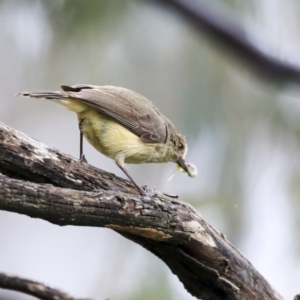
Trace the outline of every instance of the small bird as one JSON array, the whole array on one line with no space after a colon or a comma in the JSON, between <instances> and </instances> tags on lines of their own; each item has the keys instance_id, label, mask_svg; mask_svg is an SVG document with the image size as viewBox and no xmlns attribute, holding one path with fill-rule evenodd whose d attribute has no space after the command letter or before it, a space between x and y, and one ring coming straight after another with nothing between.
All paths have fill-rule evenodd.
<instances>
[{"instance_id":1,"label":"small bird","mask_svg":"<svg viewBox=\"0 0 300 300\"><path fill-rule=\"evenodd\" d=\"M58 103L76 113L78 119L80 132L80 159L85 160L82 151L82 134L93 147L101 153L110 158L114 159L119 168L123 171L136 187L143 196L147 195L146 190L139 186L129 174L125 168L125 163L137 164L144 163L151 163L174 162L178 165L177 169L187 173L191 177L195 177L197 173L196 167L185 162L185 156L187 152L187 143L185 138L175 127L172 122L165 117L153 104L150 100L135 92L126 88L111 86L100 86L79 84L71 86L61 85L62 91L50 91L22 92L17 95L20 96L38 98L44 98Z\"/></svg>"}]
</instances>

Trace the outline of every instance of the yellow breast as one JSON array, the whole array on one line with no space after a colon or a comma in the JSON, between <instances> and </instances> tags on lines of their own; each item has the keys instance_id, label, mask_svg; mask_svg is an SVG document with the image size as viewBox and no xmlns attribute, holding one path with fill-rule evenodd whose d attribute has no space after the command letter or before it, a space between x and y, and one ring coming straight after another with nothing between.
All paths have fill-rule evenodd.
<instances>
[{"instance_id":1,"label":"yellow breast","mask_svg":"<svg viewBox=\"0 0 300 300\"><path fill-rule=\"evenodd\" d=\"M83 134L90 144L103 154L115 160L116 155L121 152L125 155L125 163L131 163L158 162L163 161L164 155L161 155L164 148L157 144L147 144L141 140L138 136L134 134L123 126L109 117L102 114L91 108L77 114L79 121L83 119L82 126L82 130Z\"/></svg>"}]
</instances>

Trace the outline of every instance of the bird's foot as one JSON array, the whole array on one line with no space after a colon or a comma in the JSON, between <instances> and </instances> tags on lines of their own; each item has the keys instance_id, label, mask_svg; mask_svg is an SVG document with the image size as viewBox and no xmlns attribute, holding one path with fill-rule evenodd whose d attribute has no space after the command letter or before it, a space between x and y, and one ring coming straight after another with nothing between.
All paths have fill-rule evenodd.
<instances>
[{"instance_id":1,"label":"bird's foot","mask_svg":"<svg viewBox=\"0 0 300 300\"><path fill-rule=\"evenodd\" d=\"M157 196L157 192L155 188L151 189L149 189L147 185L144 185L141 189L142 192L143 190L143 193L141 193L142 196L149 197L151 198Z\"/></svg>"},{"instance_id":2,"label":"bird's foot","mask_svg":"<svg viewBox=\"0 0 300 300\"><path fill-rule=\"evenodd\" d=\"M158 197L163 195L168 197L177 199L180 196L173 194L163 193L156 191L156 189L155 188L151 189L150 188L149 190L147 185L144 185L142 188L142 189L145 194L141 194L144 196L153 197L157 196Z\"/></svg>"},{"instance_id":3,"label":"bird's foot","mask_svg":"<svg viewBox=\"0 0 300 300\"><path fill-rule=\"evenodd\" d=\"M83 154L82 154L79 159L81 163L88 163L86 157L85 159L85 155Z\"/></svg>"}]
</instances>

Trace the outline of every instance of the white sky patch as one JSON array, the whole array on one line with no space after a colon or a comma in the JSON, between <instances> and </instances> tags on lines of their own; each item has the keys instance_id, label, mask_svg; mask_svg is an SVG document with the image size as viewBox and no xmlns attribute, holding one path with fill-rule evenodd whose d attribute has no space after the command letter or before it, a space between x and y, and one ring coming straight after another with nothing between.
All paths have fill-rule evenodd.
<instances>
[{"instance_id":1,"label":"white sky patch","mask_svg":"<svg viewBox=\"0 0 300 300\"><path fill-rule=\"evenodd\" d=\"M10 2L6 1L2 6L0 18L0 26L8 35L8 36L14 40L22 55L26 56L36 57L43 49L47 49L52 37L51 29L48 23L45 11L40 2L34 2L30 3L21 1L17 2L13 1Z\"/></svg>"},{"instance_id":2,"label":"white sky patch","mask_svg":"<svg viewBox=\"0 0 300 300\"><path fill-rule=\"evenodd\" d=\"M299 67L300 66L299 45L299 37L297 23L298 14L297 13L296 1L292 0L293 1L288 0L283 2L280 0L263 0L265 1L255 0L254 3L256 7L256 23L245 23L247 30L247 37L263 51L286 62L289 62L295 64Z\"/></svg>"},{"instance_id":3,"label":"white sky patch","mask_svg":"<svg viewBox=\"0 0 300 300\"><path fill-rule=\"evenodd\" d=\"M294 162L292 152L287 155L283 140L279 142L283 145L272 143L269 140L268 131L258 124L259 132L257 130L253 136L254 141L249 149L248 156L248 163L245 169L246 200L245 213L248 219L248 231L244 234L245 239L241 246L242 251L255 267L276 289L280 294L284 295L286 299L291 299L297 293L298 281L289 280L292 278L296 278L297 270L294 263L294 257L287 255L293 246L292 225L293 216L288 191L289 175L293 167ZM291 276L278 276L277 269L283 274L288 274Z\"/></svg>"}]
</instances>

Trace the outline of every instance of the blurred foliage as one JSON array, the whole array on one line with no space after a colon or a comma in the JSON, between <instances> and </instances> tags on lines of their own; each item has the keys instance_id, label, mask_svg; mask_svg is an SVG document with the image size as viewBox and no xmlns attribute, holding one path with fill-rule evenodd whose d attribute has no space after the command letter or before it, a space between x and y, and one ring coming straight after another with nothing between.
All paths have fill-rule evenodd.
<instances>
[{"instance_id":1,"label":"blurred foliage","mask_svg":"<svg viewBox=\"0 0 300 300\"><path fill-rule=\"evenodd\" d=\"M300 249L299 231L300 225L299 211L300 185L300 122L299 87L284 85L270 78L266 79L249 70L248 66L216 42L187 26L177 14L150 1L126 0L59 0L53 1L31 0L1 0L0 7L2 48L0 54L2 61L1 81L0 86L3 99L11 99L12 95L23 89L42 88L57 88L62 83L69 84L82 83L119 85L134 89L151 99L187 136L189 147L188 160L198 165L199 177L193 180L178 175L169 186L161 184L161 188L169 187L194 206L236 245L241 248L248 241L252 228L270 223L273 231L267 233L259 239L259 234L266 228L260 227L254 234L259 240L252 239L251 247L243 249L249 253L261 257L259 248L275 231L276 225L282 228L290 221L293 231L289 235L284 233L284 238L291 236L294 244L289 240L281 242L291 249ZM72 153L77 141L74 131L75 124L67 112L43 103L37 108L32 104L14 100L3 104L1 117L10 124L48 143L51 135L59 148ZM293 37L299 49L298 30L300 23L298 16L300 9L299 1L288 0L284 5L279 2L261 1L215 0L216 4L227 5L237 13L246 30L249 19L262 26L264 33L275 34L275 53L290 40L285 35ZM143 280L126 299L182 299L182 294L174 295L164 267L159 268L140 259L145 265L138 267L144 272L149 273L149 278ZM164 166L142 166L138 178L154 184L172 169ZM119 257L112 257L117 268L126 268L135 257L121 248ZM106 162L96 153L89 154L99 166L114 171L113 163L107 167ZM277 220L282 211L275 211L282 201L289 212L287 219ZM299 261L299 255L291 251L283 257ZM63 126L69 138L67 144L62 131ZM274 270L270 270L268 276L276 275ZM264 260L271 259L272 252ZM280 194L277 198L275 190Z\"/></svg>"},{"instance_id":2,"label":"blurred foliage","mask_svg":"<svg viewBox=\"0 0 300 300\"><path fill-rule=\"evenodd\" d=\"M124 15L129 8L135 1L132 0L128 1L113 0L107 1L87 0L89 1L71 0L60 0L58 1L44 1L42 2L47 12L51 26L56 33L58 38L63 41L66 37L77 40L84 37L85 33L97 34L101 34L109 29L110 32L111 27L118 26L118 22Z\"/></svg>"},{"instance_id":3,"label":"blurred foliage","mask_svg":"<svg viewBox=\"0 0 300 300\"><path fill-rule=\"evenodd\" d=\"M137 287L137 291L133 293L127 298L124 299L127 300L141 300L139 299L148 300L159 299L168 300L172 300L173 298L172 296L174 292L173 293L172 287L168 281L168 279L167 275L164 270L162 273L160 269L160 272L153 273L149 275L148 279L146 279L143 285Z\"/></svg>"}]
</instances>

